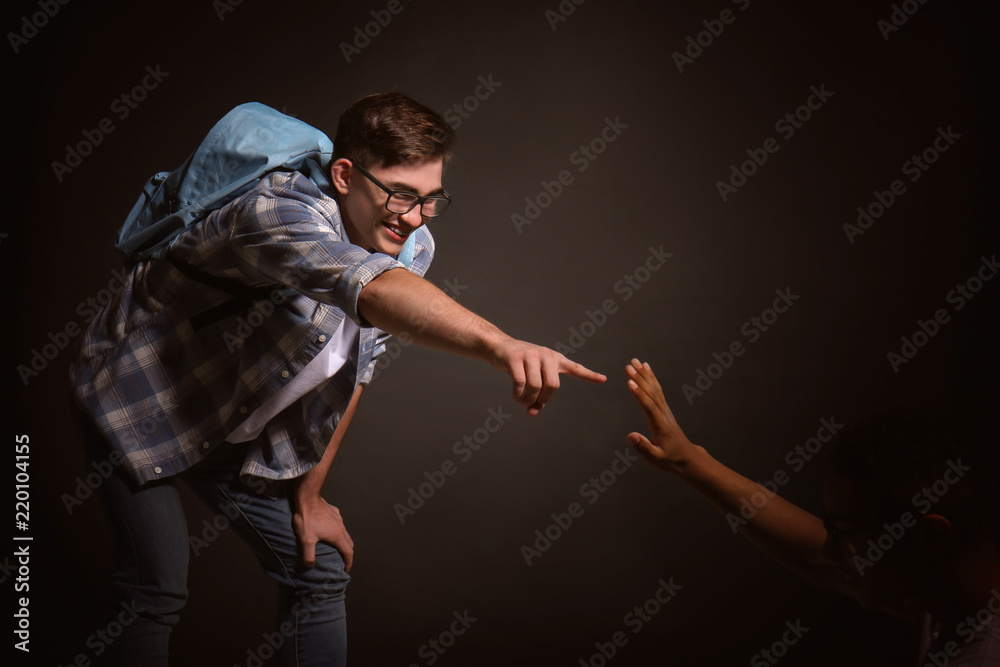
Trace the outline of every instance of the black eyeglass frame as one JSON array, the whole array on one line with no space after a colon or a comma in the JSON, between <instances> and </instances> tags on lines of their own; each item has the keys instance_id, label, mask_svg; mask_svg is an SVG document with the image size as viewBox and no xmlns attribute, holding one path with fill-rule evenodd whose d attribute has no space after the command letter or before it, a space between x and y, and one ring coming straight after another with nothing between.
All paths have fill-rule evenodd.
<instances>
[{"instance_id":1,"label":"black eyeglass frame","mask_svg":"<svg viewBox=\"0 0 1000 667\"><path fill-rule=\"evenodd\" d=\"M406 214L414 208L420 205L420 213L423 217L432 218L438 217L445 212L453 199L446 191L441 194L422 196L407 190L402 190L390 189L382 183L369 172L358 164L352 163L354 168L388 195L385 205L386 210L393 213L402 214ZM400 194L416 198L414 201L405 211L395 211L389 208L390 202L395 194ZM442 210L431 215L428 215L423 212L424 203L429 200L438 200L447 202Z\"/></svg>"}]
</instances>

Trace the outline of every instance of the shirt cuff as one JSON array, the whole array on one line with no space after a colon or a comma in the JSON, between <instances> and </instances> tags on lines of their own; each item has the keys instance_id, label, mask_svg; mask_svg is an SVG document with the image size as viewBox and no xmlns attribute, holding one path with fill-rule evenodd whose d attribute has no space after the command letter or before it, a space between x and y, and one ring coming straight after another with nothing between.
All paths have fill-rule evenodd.
<instances>
[{"instance_id":1,"label":"shirt cuff","mask_svg":"<svg viewBox=\"0 0 1000 667\"><path fill-rule=\"evenodd\" d=\"M372 253L368 259L344 270L343 274L337 282L336 293L336 302L343 305L345 314L361 327L369 327L374 326L361 317L358 311L358 301L363 288L384 272L398 268L406 269L402 263L387 255L380 253Z\"/></svg>"}]
</instances>

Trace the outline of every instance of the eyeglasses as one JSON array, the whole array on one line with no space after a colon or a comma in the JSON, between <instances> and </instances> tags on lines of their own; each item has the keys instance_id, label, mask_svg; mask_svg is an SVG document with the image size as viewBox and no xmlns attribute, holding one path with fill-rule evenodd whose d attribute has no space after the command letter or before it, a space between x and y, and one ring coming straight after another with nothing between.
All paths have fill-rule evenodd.
<instances>
[{"instance_id":1,"label":"eyeglasses","mask_svg":"<svg viewBox=\"0 0 1000 667\"><path fill-rule=\"evenodd\" d=\"M453 198L448 194L421 196L405 190L394 190L387 187L360 165L354 164L354 168L378 187L389 195L384 206L390 212L401 214L407 213L420 204L420 212L422 216L431 218L439 216L447 209Z\"/></svg>"}]
</instances>

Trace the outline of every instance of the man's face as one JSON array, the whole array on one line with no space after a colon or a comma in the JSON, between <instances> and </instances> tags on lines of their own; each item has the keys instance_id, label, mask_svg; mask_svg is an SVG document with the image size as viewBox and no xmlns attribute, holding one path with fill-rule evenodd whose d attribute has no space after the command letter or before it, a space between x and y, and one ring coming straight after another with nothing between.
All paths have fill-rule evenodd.
<instances>
[{"instance_id":1,"label":"man's face","mask_svg":"<svg viewBox=\"0 0 1000 667\"><path fill-rule=\"evenodd\" d=\"M389 195L355 168L348 159L338 159L331 167L332 182L340 195L339 201L342 218L350 242L367 250L395 256L400 252L407 237L427 221L421 214L419 205L406 213L394 213L387 210L385 205ZM443 161L439 158L431 161L408 162L390 167L372 166L368 172L390 190L403 190L423 196L443 193L442 183Z\"/></svg>"}]
</instances>

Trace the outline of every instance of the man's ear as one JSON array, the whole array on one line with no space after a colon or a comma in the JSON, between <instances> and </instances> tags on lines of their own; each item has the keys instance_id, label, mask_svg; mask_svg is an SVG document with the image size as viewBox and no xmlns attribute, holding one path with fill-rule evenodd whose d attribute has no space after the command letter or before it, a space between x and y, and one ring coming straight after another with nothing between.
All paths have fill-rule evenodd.
<instances>
[{"instance_id":1,"label":"man's ear","mask_svg":"<svg viewBox=\"0 0 1000 667\"><path fill-rule=\"evenodd\" d=\"M331 182L336 190L342 195L346 195L350 190L351 178L353 171L353 165L347 158L339 158L331 163L330 168L330 172Z\"/></svg>"}]
</instances>

